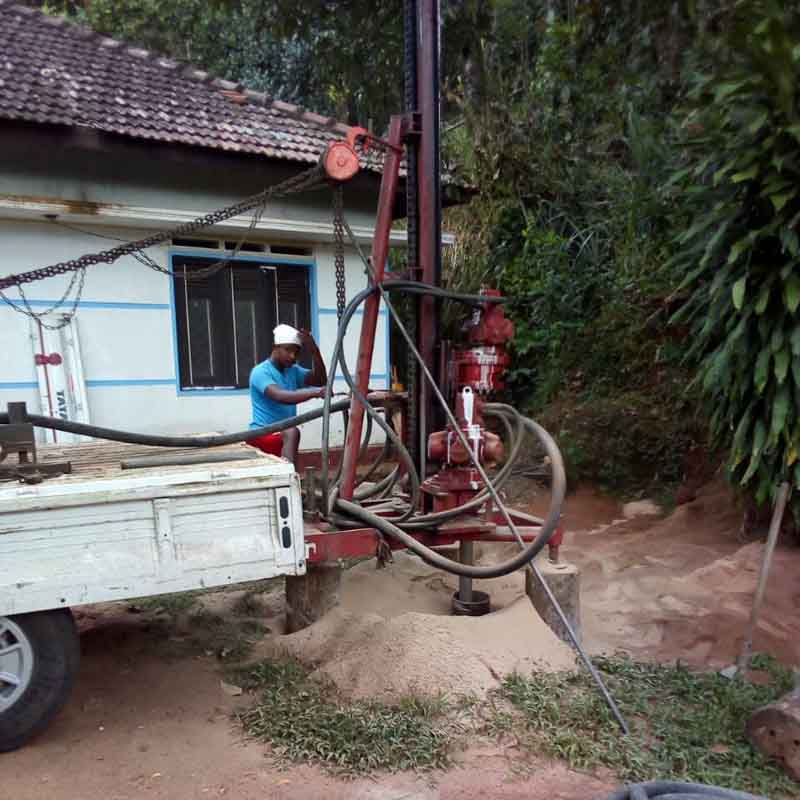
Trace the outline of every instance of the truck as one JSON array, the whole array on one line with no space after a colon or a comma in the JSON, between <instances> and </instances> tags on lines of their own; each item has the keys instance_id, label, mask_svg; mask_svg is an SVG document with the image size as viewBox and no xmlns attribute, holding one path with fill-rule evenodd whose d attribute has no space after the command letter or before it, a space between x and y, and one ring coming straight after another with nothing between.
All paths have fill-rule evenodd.
<instances>
[{"instance_id":1,"label":"truck","mask_svg":"<svg viewBox=\"0 0 800 800\"><path fill-rule=\"evenodd\" d=\"M44 728L67 700L79 666L78 633L71 609L78 606L208 588L282 576L306 574L306 555L300 482L292 464L244 445L210 449L200 453L86 440L81 443L39 448L38 458L43 468L61 464L65 471L44 477L28 470L16 480L0 482L0 752L16 749Z\"/></svg>"}]
</instances>

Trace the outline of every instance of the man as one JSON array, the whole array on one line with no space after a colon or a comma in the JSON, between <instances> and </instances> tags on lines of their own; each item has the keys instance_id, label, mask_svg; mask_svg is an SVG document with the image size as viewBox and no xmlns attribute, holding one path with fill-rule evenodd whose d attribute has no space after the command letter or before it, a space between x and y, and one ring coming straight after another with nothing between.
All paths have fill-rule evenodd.
<instances>
[{"instance_id":1,"label":"man","mask_svg":"<svg viewBox=\"0 0 800 800\"><path fill-rule=\"evenodd\" d=\"M252 368L249 382L252 407L252 428L263 427L296 415L296 404L315 398L324 398L327 373L322 356L311 334L280 323L274 330L274 342L270 357ZM253 439L249 443L265 452L282 456L295 464L300 440L300 428L292 427L281 432ZM302 345L308 345L312 354L312 370L305 368L296 363Z\"/></svg>"}]
</instances>

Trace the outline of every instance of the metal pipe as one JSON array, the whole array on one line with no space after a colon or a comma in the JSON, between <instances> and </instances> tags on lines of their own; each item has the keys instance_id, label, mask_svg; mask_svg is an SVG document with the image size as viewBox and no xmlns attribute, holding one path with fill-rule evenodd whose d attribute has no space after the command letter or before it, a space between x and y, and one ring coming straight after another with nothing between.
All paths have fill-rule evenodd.
<instances>
[{"instance_id":1,"label":"metal pipe","mask_svg":"<svg viewBox=\"0 0 800 800\"><path fill-rule=\"evenodd\" d=\"M244 449L239 452L208 452L184 454L162 455L135 457L122 461L120 465L122 470L170 466L182 466L212 463L221 463L233 461L255 460L263 457L257 450L248 451Z\"/></svg>"},{"instance_id":2,"label":"metal pipe","mask_svg":"<svg viewBox=\"0 0 800 800\"><path fill-rule=\"evenodd\" d=\"M459 576L459 600L465 603L471 603L473 599L473 581L471 577L465 576ZM459 561L463 564L473 565L474 561L474 542L470 540L460 540L459 545Z\"/></svg>"},{"instance_id":3,"label":"metal pipe","mask_svg":"<svg viewBox=\"0 0 800 800\"><path fill-rule=\"evenodd\" d=\"M418 146L419 161L417 179L418 196L419 264L424 282L440 287L442 275L441 246L441 203L439 130L440 124L440 23L439 0L417 0L417 97L421 128ZM428 295L419 299L417 337L423 362L437 385L441 385L436 352L440 339L440 302ZM417 413L420 422L419 473L424 481L426 474L427 434L438 427L441 416L435 406L430 384L424 380L419 380Z\"/></svg>"},{"instance_id":4,"label":"metal pipe","mask_svg":"<svg viewBox=\"0 0 800 800\"><path fill-rule=\"evenodd\" d=\"M398 183L403 131L403 117L395 115L391 119L388 139L390 146L385 156L371 257L372 271L369 278L378 286L383 279L385 267L388 256L390 231L393 220L393 212ZM364 396L368 392L377 323L381 297L376 292L367 297L364 306L356 371L356 385ZM343 456L341 495L344 499L352 499L355 487L363 420L365 408L354 396L351 401L350 414ZM333 363L332 370L337 368Z\"/></svg>"}]
</instances>

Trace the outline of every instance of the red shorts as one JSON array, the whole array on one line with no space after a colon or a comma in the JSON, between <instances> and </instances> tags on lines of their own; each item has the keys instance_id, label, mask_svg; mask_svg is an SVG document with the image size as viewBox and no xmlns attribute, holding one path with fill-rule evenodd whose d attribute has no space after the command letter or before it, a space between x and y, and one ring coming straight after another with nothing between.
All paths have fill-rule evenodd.
<instances>
[{"instance_id":1,"label":"red shorts","mask_svg":"<svg viewBox=\"0 0 800 800\"><path fill-rule=\"evenodd\" d=\"M281 433L272 433L248 441L247 444L257 448L266 453L281 457L283 442Z\"/></svg>"}]
</instances>

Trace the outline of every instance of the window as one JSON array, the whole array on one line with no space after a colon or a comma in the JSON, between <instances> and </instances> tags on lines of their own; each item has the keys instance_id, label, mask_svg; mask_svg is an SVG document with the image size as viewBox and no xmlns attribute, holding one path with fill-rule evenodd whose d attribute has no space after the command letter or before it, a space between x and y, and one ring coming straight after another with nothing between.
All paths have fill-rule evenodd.
<instances>
[{"instance_id":1,"label":"window","mask_svg":"<svg viewBox=\"0 0 800 800\"><path fill-rule=\"evenodd\" d=\"M249 261L233 261L209 273L208 269L217 259L177 257L173 260L180 382L181 389L206 388L247 388L252 367L269 356L272 345L272 329L280 322L299 328L310 328L309 270L303 265L273 265ZM303 351L299 362L310 367L310 356Z\"/></svg>"}]
</instances>

